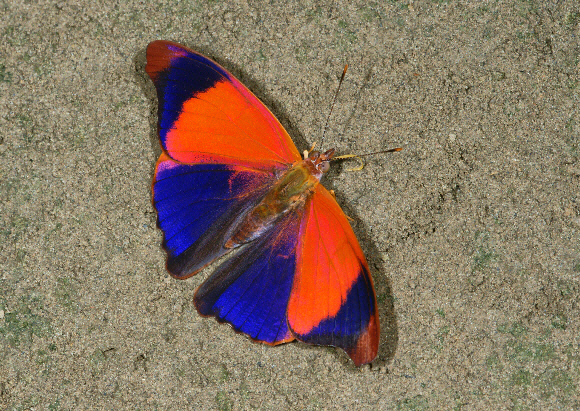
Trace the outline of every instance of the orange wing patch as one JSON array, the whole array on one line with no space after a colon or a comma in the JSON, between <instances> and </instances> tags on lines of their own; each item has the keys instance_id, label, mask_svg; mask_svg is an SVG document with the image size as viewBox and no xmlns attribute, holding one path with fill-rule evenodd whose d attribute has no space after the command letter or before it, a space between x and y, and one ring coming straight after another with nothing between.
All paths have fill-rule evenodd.
<instances>
[{"instance_id":1,"label":"orange wing patch","mask_svg":"<svg viewBox=\"0 0 580 411\"><path fill-rule=\"evenodd\" d=\"M345 215L333 197L322 185L318 185L308 204L302 221L297 256L296 273L288 306L287 317L290 328L299 340L313 344L338 346L344 349L357 365L372 361L377 356L379 337L379 328L377 307L373 283L366 260Z\"/></svg>"},{"instance_id":2,"label":"orange wing patch","mask_svg":"<svg viewBox=\"0 0 580 411\"><path fill-rule=\"evenodd\" d=\"M293 330L300 334L306 334L325 319L336 316L351 287L358 278L361 263L366 266L366 261L358 242L342 210L328 191L319 184L306 211L301 229L302 241L298 253L297 271L288 310L290 322Z\"/></svg>"},{"instance_id":3,"label":"orange wing patch","mask_svg":"<svg viewBox=\"0 0 580 411\"><path fill-rule=\"evenodd\" d=\"M272 138L273 130L263 112L267 108L248 104L248 100L230 82L218 82L211 88L186 101L178 118L166 135L166 150L175 160L186 163L196 163L208 155L231 159L234 152L236 163L242 162L246 164L260 163L260 168L264 167L267 159L276 164L286 164L296 161L300 157L289 136L280 125L277 130L279 138Z\"/></svg>"}]
</instances>

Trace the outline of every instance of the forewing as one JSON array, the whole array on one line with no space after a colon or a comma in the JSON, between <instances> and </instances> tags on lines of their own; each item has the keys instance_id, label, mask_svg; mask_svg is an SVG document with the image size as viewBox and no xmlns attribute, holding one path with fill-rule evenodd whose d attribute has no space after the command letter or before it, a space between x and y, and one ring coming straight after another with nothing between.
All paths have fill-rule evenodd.
<instances>
[{"instance_id":1,"label":"forewing","mask_svg":"<svg viewBox=\"0 0 580 411\"><path fill-rule=\"evenodd\" d=\"M163 149L174 160L185 163L213 163L245 165L255 168L268 169L283 167L300 159L300 155L288 134L269 110L244 86L226 70L211 60L181 45L166 41L154 41L147 47L147 64L145 69L157 88L159 107L159 135Z\"/></svg>"},{"instance_id":2,"label":"forewing","mask_svg":"<svg viewBox=\"0 0 580 411\"><path fill-rule=\"evenodd\" d=\"M374 288L366 260L345 215L333 197L322 185L318 185L315 192L306 206L301 224L297 255L296 273L288 306L288 323L293 334L301 341L312 344L337 346L346 351L356 365L364 364L372 361L377 355L379 339L379 322Z\"/></svg>"},{"instance_id":3,"label":"forewing","mask_svg":"<svg viewBox=\"0 0 580 411\"><path fill-rule=\"evenodd\" d=\"M229 251L224 245L245 214L259 202L275 178L274 174L244 167L224 164L183 164L176 162L163 153L158 160L153 185L153 201L158 214L158 224L164 234L163 245L168 255L167 264L168 271L173 275L180 278L186 278L194 274L215 259Z\"/></svg>"},{"instance_id":4,"label":"forewing","mask_svg":"<svg viewBox=\"0 0 580 411\"><path fill-rule=\"evenodd\" d=\"M260 238L246 245L234 256L221 265L197 290L194 299L198 311L203 315L216 317L220 322L228 322L236 331L246 334L254 340L274 345L294 339L288 328L286 314L288 301L296 268L296 251L300 222L300 211L287 213L279 222Z\"/></svg>"}]
</instances>

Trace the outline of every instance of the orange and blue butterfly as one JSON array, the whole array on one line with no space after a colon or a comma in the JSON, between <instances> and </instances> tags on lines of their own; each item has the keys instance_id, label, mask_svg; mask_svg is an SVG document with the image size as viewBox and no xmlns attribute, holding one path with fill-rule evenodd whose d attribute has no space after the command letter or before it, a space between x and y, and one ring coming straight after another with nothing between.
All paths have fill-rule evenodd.
<instances>
[{"instance_id":1,"label":"orange and blue butterfly","mask_svg":"<svg viewBox=\"0 0 580 411\"><path fill-rule=\"evenodd\" d=\"M167 254L167 269L174 277L182 279L192 276L221 256L240 248L233 256L221 264L197 290L194 297L195 306L201 315L214 317L256 341L271 345L297 340L310 344L341 347L357 366L370 362L376 357L379 343L379 322L375 292L367 262L345 215L331 193L319 183L334 155L334 148L323 153L314 151L302 157L286 131L270 111L239 81L217 63L181 45L166 41L154 41L148 45L146 71L156 86L158 98L158 132L163 151L157 162L153 185L153 202L158 214L158 224L164 235L163 246Z\"/></svg>"}]
</instances>

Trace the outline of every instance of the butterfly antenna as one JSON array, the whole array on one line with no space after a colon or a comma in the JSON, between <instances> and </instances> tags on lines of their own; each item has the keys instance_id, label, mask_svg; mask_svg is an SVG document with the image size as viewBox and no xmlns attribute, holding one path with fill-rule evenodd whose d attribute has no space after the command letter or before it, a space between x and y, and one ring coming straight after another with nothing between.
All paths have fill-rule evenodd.
<instances>
[{"instance_id":1,"label":"butterfly antenna","mask_svg":"<svg viewBox=\"0 0 580 411\"><path fill-rule=\"evenodd\" d=\"M403 150L401 147L385 150L368 153L363 154L359 155L355 154L348 154L339 156L335 156L332 160L339 160L346 159L355 158L359 160L359 166L352 168L347 169L346 171L359 171L363 169L365 164L362 158L367 156L385 153L396 152Z\"/></svg>"},{"instance_id":2,"label":"butterfly antenna","mask_svg":"<svg viewBox=\"0 0 580 411\"><path fill-rule=\"evenodd\" d=\"M320 150L322 150L325 134L327 130L330 118L334 107L342 84L346 73L348 68L348 64L346 64L343 71L340 81L333 100L329 114L327 118L326 123L323 130L320 146Z\"/></svg>"}]
</instances>

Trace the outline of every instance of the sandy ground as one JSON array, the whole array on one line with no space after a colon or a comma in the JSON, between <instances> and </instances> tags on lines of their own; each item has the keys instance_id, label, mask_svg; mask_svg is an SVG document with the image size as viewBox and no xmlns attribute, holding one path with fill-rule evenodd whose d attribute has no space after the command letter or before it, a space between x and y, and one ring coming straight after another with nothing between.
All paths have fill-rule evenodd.
<instances>
[{"instance_id":1,"label":"sandy ground","mask_svg":"<svg viewBox=\"0 0 580 411\"><path fill-rule=\"evenodd\" d=\"M201 1L60 2L12 1L0 3L0 410L344 409L427 410L580 409L580 161L580 6L577 1L390 1L325 2ZM340 350L293 343L273 348L256 344L194 311L192 295L209 271L183 282L168 277L150 192L154 163L160 151L155 134L157 97L143 69L145 46L154 39L176 40L217 60L252 89L281 120L301 150L319 138L344 63L351 64L325 143L343 153L362 153L402 145L404 152L367 159L367 166L357 174L339 166L325 180L351 218L375 277L382 326L380 354L374 364L357 369Z\"/></svg>"}]
</instances>

